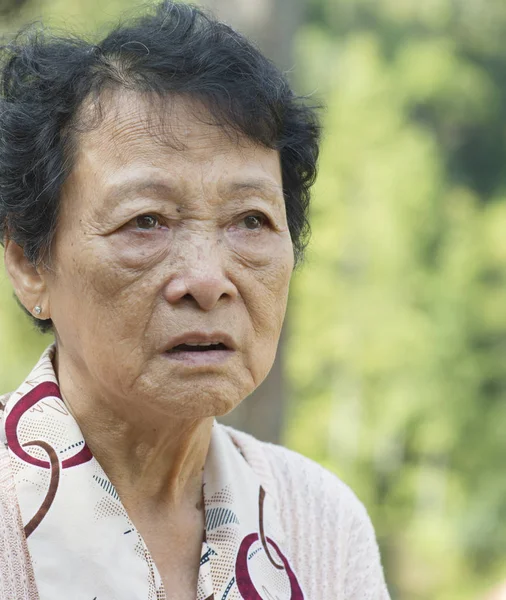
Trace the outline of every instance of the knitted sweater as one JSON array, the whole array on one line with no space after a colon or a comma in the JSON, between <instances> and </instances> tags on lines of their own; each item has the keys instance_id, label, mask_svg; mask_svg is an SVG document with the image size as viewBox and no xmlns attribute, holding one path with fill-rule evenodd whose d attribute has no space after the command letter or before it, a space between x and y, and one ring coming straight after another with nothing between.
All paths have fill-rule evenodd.
<instances>
[{"instance_id":1,"label":"knitted sweater","mask_svg":"<svg viewBox=\"0 0 506 600\"><path fill-rule=\"evenodd\" d=\"M307 458L281 447L261 442L246 434L226 427L229 434L261 481L267 493L272 494L279 510L279 518L285 533L293 568L297 573L308 600L388 600L389 596L385 584L373 528L364 508L348 487L332 474ZM8 452L4 445L0 443L0 600L39 600L27 546L22 526ZM2 401L0 397L0 421L2 413Z\"/></svg>"}]
</instances>

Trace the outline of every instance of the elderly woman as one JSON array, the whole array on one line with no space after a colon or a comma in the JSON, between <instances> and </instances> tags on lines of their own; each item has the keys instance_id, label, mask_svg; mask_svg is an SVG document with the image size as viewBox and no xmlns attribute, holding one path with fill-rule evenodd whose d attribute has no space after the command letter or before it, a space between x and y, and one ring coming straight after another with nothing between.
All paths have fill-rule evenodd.
<instances>
[{"instance_id":1,"label":"elderly woman","mask_svg":"<svg viewBox=\"0 0 506 600\"><path fill-rule=\"evenodd\" d=\"M53 331L55 340L20 388L2 398L0 461L0 596L2 600L196 600L347 600L388 599L373 529L362 505L344 484L308 459L217 424L214 417L228 413L260 384L272 366L283 320L291 274L303 248L310 186L315 177L319 125L311 109L293 94L281 73L242 36L193 7L166 1L150 14L114 30L98 45L31 32L4 48L0 130L0 225L6 269L19 301L43 331Z\"/></svg>"}]
</instances>

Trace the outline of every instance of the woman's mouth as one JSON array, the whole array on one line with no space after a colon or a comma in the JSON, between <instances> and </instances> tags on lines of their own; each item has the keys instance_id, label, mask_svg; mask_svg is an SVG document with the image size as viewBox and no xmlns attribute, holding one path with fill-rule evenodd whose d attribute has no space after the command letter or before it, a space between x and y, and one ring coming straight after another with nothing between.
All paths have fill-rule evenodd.
<instances>
[{"instance_id":1,"label":"woman's mouth","mask_svg":"<svg viewBox=\"0 0 506 600\"><path fill-rule=\"evenodd\" d=\"M218 350L228 350L227 346L220 342L211 342L207 343L186 343L180 344L171 349L169 352L206 352Z\"/></svg>"},{"instance_id":2,"label":"woman's mouth","mask_svg":"<svg viewBox=\"0 0 506 600\"><path fill-rule=\"evenodd\" d=\"M184 363L189 366L204 366L218 365L228 360L235 350L235 345L231 337L226 334L221 333L217 334L211 334L200 332L192 332L176 338L165 353L168 358L174 360Z\"/></svg>"}]
</instances>

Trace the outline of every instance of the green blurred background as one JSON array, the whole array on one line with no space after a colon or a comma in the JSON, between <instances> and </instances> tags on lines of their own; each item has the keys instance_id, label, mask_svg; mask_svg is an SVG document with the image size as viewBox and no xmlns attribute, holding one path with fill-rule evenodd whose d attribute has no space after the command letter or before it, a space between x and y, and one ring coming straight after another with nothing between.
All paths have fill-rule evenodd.
<instances>
[{"instance_id":1,"label":"green blurred background","mask_svg":"<svg viewBox=\"0 0 506 600\"><path fill-rule=\"evenodd\" d=\"M506 1L500 0L210 0L203 3L252 37L289 75L298 91L327 104L321 168L312 210L313 237L306 262L294 277L288 317L279 358L268 381L228 421L264 439L278 441L317 460L345 480L366 504L376 528L392 598L410 600L477 600L506 578L506 35ZM36 18L74 32L98 32L122 15L138 11L138 2L127 0L0 0L1 30L7 33ZM0 273L0 392L12 389L23 379L49 339L35 333L13 300L4 271Z\"/></svg>"}]
</instances>

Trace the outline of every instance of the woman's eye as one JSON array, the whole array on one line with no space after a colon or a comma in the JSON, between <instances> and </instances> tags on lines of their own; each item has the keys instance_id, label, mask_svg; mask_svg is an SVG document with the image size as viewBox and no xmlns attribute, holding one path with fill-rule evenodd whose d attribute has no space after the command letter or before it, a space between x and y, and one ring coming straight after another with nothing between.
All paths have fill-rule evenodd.
<instances>
[{"instance_id":1,"label":"woman's eye","mask_svg":"<svg viewBox=\"0 0 506 600\"><path fill-rule=\"evenodd\" d=\"M262 215L247 215L243 220L245 227L250 230L257 230L262 228L265 224L266 218Z\"/></svg>"},{"instance_id":2,"label":"woman's eye","mask_svg":"<svg viewBox=\"0 0 506 600\"><path fill-rule=\"evenodd\" d=\"M149 230L157 228L159 225L159 220L157 216L149 214L144 214L146 215L141 215L136 218L135 221L137 228L143 230Z\"/></svg>"}]
</instances>

